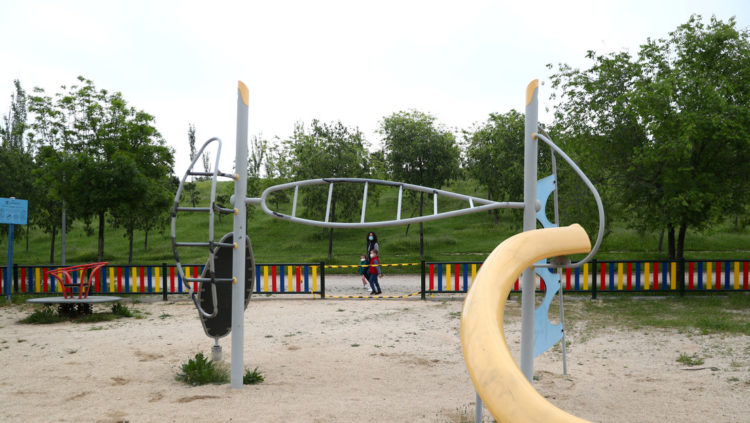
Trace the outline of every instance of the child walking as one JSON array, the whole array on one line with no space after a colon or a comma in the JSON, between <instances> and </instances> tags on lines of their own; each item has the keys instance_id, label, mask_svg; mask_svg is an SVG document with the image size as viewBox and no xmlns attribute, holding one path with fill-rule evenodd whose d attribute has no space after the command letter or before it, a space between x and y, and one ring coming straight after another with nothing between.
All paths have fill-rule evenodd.
<instances>
[{"instance_id":1,"label":"child walking","mask_svg":"<svg viewBox=\"0 0 750 423\"><path fill-rule=\"evenodd\" d=\"M372 250L370 253L370 264L368 272L369 274L369 281L371 289L370 295L374 295L382 293L378 280L379 274L382 278L382 272L380 267L380 263L376 251Z\"/></svg>"},{"instance_id":2,"label":"child walking","mask_svg":"<svg viewBox=\"0 0 750 423\"><path fill-rule=\"evenodd\" d=\"M369 270L367 257L365 255L361 255L360 265L358 270L360 275L361 275L361 280L363 284L363 289L369 289L368 284L368 270Z\"/></svg>"}]
</instances>

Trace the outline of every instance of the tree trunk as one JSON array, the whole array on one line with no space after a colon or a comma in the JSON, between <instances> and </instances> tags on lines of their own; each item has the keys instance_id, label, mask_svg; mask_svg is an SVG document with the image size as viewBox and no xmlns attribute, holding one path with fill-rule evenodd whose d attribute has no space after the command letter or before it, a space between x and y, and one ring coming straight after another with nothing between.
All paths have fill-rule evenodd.
<instances>
[{"instance_id":1,"label":"tree trunk","mask_svg":"<svg viewBox=\"0 0 750 423\"><path fill-rule=\"evenodd\" d=\"M663 247L664 232L663 228L660 233L660 235L658 245L658 252L661 252Z\"/></svg>"},{"instance_id":2,"label":"tree trunk","mask_svg":"<svg viewBox=\"0 0 750 423\"><path fill-rule=\"evenodd\" d=\"M56 238L56 227L53 227L52 232L50 248L50 256L49 263L52 264L54 263L55 240Z\"/></svg>"},{"instance_id":3,"label":"tree trunk","mask_svg":"<svg viewBox=\"0 0 750 423\"><path fill-rule=\"evenodd\" d=\"M674 260L675 258L675 234L674 227L671 223L668 226L668 259L670 260Z\"/></svg>"},{"instance_id":4,"label":"tree trunk","mask_svg":"<svg viewBox=\"0 0 750 423\"><path fill-rule=\"evenodd\" d=\"M423 222L420 222L420 260L424 260L424 243L423 226ZM420 193L420 197L419 216L422 216L423 210L424 193Z\"/></svg>"},{"instance_id":5,"label":"tree trunk","mask_svg":"<svg viewBox=\"0 0 750 423\"><path fill-rule=\"evenodd\" d=\"M676 249L677 269L677 286L681 288L684 287L685 272L684 267L685 262L684 257L684 245L687 226L685 223L681 223L679 227L678 237L677 242Z\"/></svg>"},{"instance_id":6,"label":"tree trunk","mask_svg":"<svg viewBox=\"0 0 750 423\"><path fill-rule=\"evenodd\" d=\"M499 225L499 210L495 209L493 210L488 210L488 213L493 217L495 225ZM488 189L487 199L493 201L494 201L494 199L491 190Z\"/></svg>"},{"instance_id":7,"label":"tree trunk","mask_svg":"<svg viewBox=\"0 0 750 423\"><path fill-rule=\"evenodd\" d=\"M332 254L333 238L334 228L330 228L329 230L329 234L328 253L328 260L331 261L332 261Z\"/></svg>"},{"instance_id":8,"label":"tree trunk","mask_svg":"<svg viewBox=\"0 0 750 423\"><path fill-rule=\"evenodd\" d=\"M102 262L103 260L104 239L105 217L105 212L100 210L99 215L98 241L98 262Z\"/></svg>"},{"instance_id":9,"label":"tree trunk","mask_svg":"<svg viewBox=\"0 0 750 423\"><path fill-rule=\"evenodd\" d=\"M133 248L134 232L132 228L128 230L129 251L128 256L128 264L130 265L132 264L133 252Z\"/></svg>"}]
</instances>

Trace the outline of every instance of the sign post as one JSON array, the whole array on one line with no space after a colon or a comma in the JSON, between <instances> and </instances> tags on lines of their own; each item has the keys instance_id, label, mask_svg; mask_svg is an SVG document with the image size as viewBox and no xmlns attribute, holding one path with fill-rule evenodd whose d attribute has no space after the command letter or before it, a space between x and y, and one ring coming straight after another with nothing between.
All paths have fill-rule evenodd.
<instances>
[{"instance_id":1,"label":"sign post","mask_svg":"<svg viewBox=\"0 0 750 423\"><path fill-rule=\"evenodd\" d=\"M14 231L14 225L18 224L27 225L28 201L12 198L0 198L0 223L5 223L9 224L8 235L8 255L5 274L4 272L4 284L3 288L6 295L7 301L11 302L11 291L12 283L13 261Z\"/></svg>"}]
</instances>

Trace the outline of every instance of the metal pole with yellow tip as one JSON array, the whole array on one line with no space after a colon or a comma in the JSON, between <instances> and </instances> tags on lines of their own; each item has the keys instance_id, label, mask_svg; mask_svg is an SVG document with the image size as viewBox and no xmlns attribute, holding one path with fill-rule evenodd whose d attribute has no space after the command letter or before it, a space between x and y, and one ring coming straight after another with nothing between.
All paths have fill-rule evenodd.
<instances>
[{"instance_id":1,"label":"metal pole with yellow tip","mask_svg":"<svg viewBox=\"0 0 750 423\"><path fill-rule=\"evenodd\" d=\"M232 313L232 324L231 356L230 379L232 388L241 389L243 385L244 357L244 312L245 286L246 211L245 199L247 195L247 173L248 135L249 93L245 84L239 81L238 86L237 119L235 168L237 175L234 194L236 211L233 224L234 243L240 247L233 250L233 258Z\"/></svg>"},{"instance_id":2,"label":"metal pole with yellow tip","mask_svg":"<svg viewBox=\"0 0 750 423\"><path fill-rule=\"evenodd\" d=\"M529 82L526 92L524 151L524 200L523 231L536 230L537 174L537 157L538 147L536 139L538 112L538 79ZM534 320L535 306L535 297L536 279L534 269L530 267L524 270L522 276L522 328L521 351L521 369L525 377L531 382L533 381Z\"/></svg>"}]
</instances>

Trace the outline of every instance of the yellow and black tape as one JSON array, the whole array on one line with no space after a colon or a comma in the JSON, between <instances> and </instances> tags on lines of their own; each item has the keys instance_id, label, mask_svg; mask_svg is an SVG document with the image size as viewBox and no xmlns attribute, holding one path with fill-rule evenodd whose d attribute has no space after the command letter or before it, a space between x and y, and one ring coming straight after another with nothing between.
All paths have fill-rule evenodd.
<instances>
[{"instance_id":1,"label":"yellow and black tape","mask_svg":"<svg viewBox=\"0 0 750 423\"><path fill-rule=\"evenodd\" d=\"M419 263L395 263L391 264L369 264L347 265L325 265L325 268L347 268L368 267L375 267L379 266L384 267L407 266L416 266L421 264Z\"/></svg>"},{"instance_id":2,"label":"yellow and black tape","mask_svg":"<svg viewBox=\"0 0 750 423\"><path fill-rule=\"evenodd\" d=\"M414 293L398 296L394 296L372 295L373 296L365 295L358 295L342 296L326 295L326 298L335 299L401 299L415 296L420 295L420 292L416 292Z\"/></svg>"}]
</instances>

